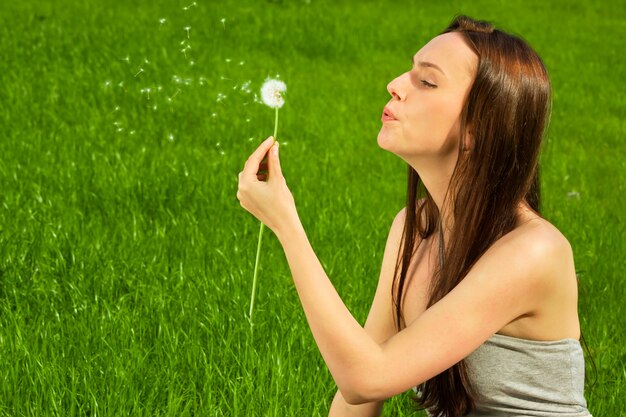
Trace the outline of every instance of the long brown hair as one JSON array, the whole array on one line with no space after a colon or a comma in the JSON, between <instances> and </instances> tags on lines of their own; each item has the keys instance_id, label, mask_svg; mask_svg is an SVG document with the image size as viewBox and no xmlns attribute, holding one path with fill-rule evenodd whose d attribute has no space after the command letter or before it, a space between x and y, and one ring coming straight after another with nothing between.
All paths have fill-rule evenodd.
<instances>
[{"instance_id":1,"label":"long brown hair","mask_svg":"<svg viewBox=\"0 0 626 417\"><path fill-rule=\"evenodd\" d=\"M551 86L547 71L541 59L524 40L496 29L489 23L472 19L466 16L457 16L443 33L459 32L478 56L476 76L460 116L461 123L458 157L442 207L442 211L450 210L452 221L450 242L444 242L440 258L444 261L435 269L430 285L427 307L434 305L454 288L492 244L515 227L517 221L516 210L520 202L525 201L535 212L540 213L539 155L543 136L549 121L551 105ZM441 213L421 181L418 173L409 164L406 215L401 245L396 264L392 293L398 330L406 326L402 313L403 292L412 255L422 241L441 227ZM465 415L475 407L471 384L464 359L419 386L416 401L434 417L455 417ZM471 147L469 151L463 149L466 131L470 131ZM416 247L417 233L420 239Z\"/></svg>"}]
</instances>

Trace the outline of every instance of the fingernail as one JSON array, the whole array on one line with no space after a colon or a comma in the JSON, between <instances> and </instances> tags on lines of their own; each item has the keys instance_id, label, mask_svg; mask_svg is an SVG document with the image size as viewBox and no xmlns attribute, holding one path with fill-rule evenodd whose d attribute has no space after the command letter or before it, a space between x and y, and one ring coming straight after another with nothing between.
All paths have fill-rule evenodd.
<instances>
[{"instance_id":1,"label":"fingernail","mask_svg":"<svg viewBox=\"0 0 626 417\"><path fill-rule=\"evenodd\" d=\"M275 155L279 155L278 154L279 143L277 142L274 143L276 144L272 146L274 147L273 151Z\"/></svg>"}]
</instances>

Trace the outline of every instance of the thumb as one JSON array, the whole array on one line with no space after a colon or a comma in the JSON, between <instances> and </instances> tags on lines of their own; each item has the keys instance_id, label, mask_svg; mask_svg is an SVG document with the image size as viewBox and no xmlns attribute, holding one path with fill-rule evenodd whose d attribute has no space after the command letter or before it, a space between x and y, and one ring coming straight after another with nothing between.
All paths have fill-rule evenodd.
<instances>
[{"instance_id":1,"label":"thumb","mask_svg":"<svg viewBox=\"0 0 626 417\"><path fill-rule=\"evenodd\" d=\"M283 177L281 168L280 163L279 154L278 149L279 151L279 143L277 140L272 146L269 151L270 155L269 161L269 176L270 180L273 178L277 178L279 179Z\"/></svg>"}]
</instances>

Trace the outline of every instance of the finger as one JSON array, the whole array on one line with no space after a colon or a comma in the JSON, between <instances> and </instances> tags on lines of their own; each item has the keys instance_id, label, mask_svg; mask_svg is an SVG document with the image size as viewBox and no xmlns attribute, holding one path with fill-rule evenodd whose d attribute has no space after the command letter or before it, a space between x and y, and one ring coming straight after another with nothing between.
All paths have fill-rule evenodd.
<instances>
[{"instance_id":1,"label":"finger","mask_svg":"<svg viewBox=\"0 0 626 417\"><path fill-rule=\"evenodd\" d=\"M263 159L274 142L274 138L270 136L270 137L263 142L250 156L246 162L243 170L244 176L249 178L255 175L257 172L260 164Z\"/></svg>"},{"instance_id":2,"label":"finger","mask_svg":"<svg viewBox=\"0 0 626 417\"><path fill-rule=\"evenodd\" d=\"M279 156L279 143L275 142L271 148L269 154L270 152L269 163L269 174L270 178L280 179L283 176L282 173Z\"/></svg>"}]
</instances>

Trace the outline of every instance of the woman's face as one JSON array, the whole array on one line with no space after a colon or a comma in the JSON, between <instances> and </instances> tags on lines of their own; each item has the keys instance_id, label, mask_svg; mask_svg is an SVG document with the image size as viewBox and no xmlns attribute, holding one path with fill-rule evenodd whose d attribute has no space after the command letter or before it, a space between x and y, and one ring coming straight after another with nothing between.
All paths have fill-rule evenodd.
<instances>
[{"instance_id":1,"label":"woman's face","mask_svg":"<svg viewBox=\"0 0 626 417\"><path fill-rule=\"evenodd\" d=\"M378 136L378 143L380 147L396 154L409 162L424 157L445 157L457 152L460 129L460 114L474 79L478 58L459 33L452 32L437 36L428 43L413 57L414 65L411 70L402 74L390 82L387 87L392 98L385 108L392 113L395 120L390 120L383 112L383 124Z\"/></svg>"}]
</instances>

